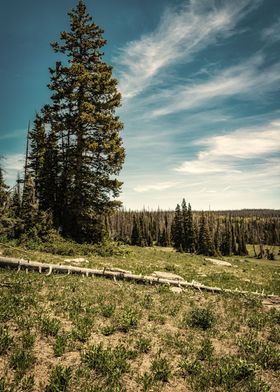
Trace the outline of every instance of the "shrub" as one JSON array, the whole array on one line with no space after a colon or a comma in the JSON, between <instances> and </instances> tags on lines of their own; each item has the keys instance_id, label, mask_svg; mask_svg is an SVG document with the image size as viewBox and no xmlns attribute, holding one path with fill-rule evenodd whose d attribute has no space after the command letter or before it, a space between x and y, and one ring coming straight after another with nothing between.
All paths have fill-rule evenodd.
<instances>
[{"instance_id":1,"label":"shrub","mask_svg":"<svg viewBox=\"0 0 280 392\"><path fill-rule=\"evenodd\" d=\"M280 325L280 310L278 310L274 308L269 312L269 316L270 318L271 324L275 325L276 324Z\"/></svg>"},{"instance_id":2,"label":"shrub","mask_svg":"<svg viewBox=\"0 0 280 392\"><path fill-rule=\"evenodd\" d=\"M248 392L268 392L271 390L269 385L267 384L263 381L259 379L254 379L250 381L247 388Z\"/></svg>"},{"instance_id":3,"label":"shrub","mask_svg":"<svg viewBox=\"0 0 280 392\"><path fill-rule=\"evenodd\" d=\"M271 330L269 335L268 338L270 341L275 343L280 344L280 327L276 326L273 326Z\"/></svg>"},{"instance_id":4,"label":"shrub","mask_svg":"<svg viewBox=\"0 0 280 392\"><path fill-rule=\"evenodd\" d=\"M216 320L215 313L214 315L213 311L208 308L195 308L191 310L191 311L184 320L185 324L195 328L200 328L204 330L211 328L214 324Z\"/></svg>"},{"instance_id":5,"label":"shrub","mask_svg":"<svg viewBox=\"0 0 280 392\"><path fill-rule=\"evenodd\" d=\"M53 368L50 378L49 384L45 387L45 392L66 392L70 382L71 378L71 368L67 367L63 367L59 365L58 365Z\"/></svg>"},{"instance_id":6,"label":"shrub","mask_svg":"<svg viewBox=\"0 0 280 392\"><path fill-rule=\"evenodd\" d=\"M45 318L41 318L40 325L42 334L43 334L46 336L56 336L58 333L61 325L60 321L54 318L46 317Z\"/></svg>"},{"instance_id":7,"label":"shrub","mask_svg":"<svg viewBox=\"0 0 280 392\"><path fill-rule=\"evenodd\" d=\"M257 314L253 314L248 320L247 323L248 327L258 330L260 330L264 327L266 322L265 318L261 315Z\"/></svg>"},{"instance_id":8,"label":"shrub","mask_svg":"<svg viewBox=\"0 0 280 392\"><path fill-rule=\"evenodd\" d=\"M238 391L248 390L243 388L251 384L255 378L255 366L248 362L235 357L223 357L213 361L207 366L203 366L201 362L197 360L193 361L182 361L179 366L182 376L190 379L192 387L196 391L207 391L213 388L213 390Z\"/></svg>"},{"instance_id":9,"label":"shrub","mask_svg":"<svg viewBox=\"0 0 280 392\"><path fill-rule=\"evenodd\" d=\"M139 378L138 382L141 384L142 388L141 390L144 392L146 392L152 389L153 385L154 385L155 381L152 375L146 372L140 377Z\"/></svg>"},{"instance_id":10,"label":"shrub","mask_svg":"<svg viewBox=\"0 0 280 392\"><path fill-rule=\"evenodd\" d=\"M0 392L6 392L6 385L5 387L6 383L5 380L3 379L5 378L0 378Z\"/></svg>"},{"instance_id":11,"label":"shrub","mask_svg":"<svg viewBox=\"0 0 280 392\"><path fill-rule=\"evenodd\" d=\"M127 360L127 351L123 345L118 346L114 348L103 348L103 344L99 344L91 347L85 351L82 357L83 360L89 368L93 369L100 376L104 378L107 383L111 385L116 386L120 385L120 379L123 374L129 370L129 364Z\"/></svg>"},{"instance_id":12,"label":"shrub","mask_svg":"<svg viewBox=\"0 0 280 392\"><path fill-rule=\"evenodd\" d=\"M100 312L103 317L110 318L113 314L115 310L115 306L112 304L102 304L100 308Z\"/></svg>"},{"instance_id":13,"label":"shrub","mask_svg":"<svg viewBox=\"0 0 280 392\"><path fill-rule=\"evenodd\" d=\"M57 335L56 340L54 346L54 355L57 357L59 357L63 355L66 349L67 342L67 338L68 339L66 335Z\"/></svg>"},{"instance_id":14,"label":"shrub","mask_svg":"<svg viewBox=\"0 0 280 392\"><path fill-rule=\"evenodd\" d=\"M93 321L91 317L87 316L80 318L77 319L75 323L75 327L72 333L73 338L79 340L79 341L84 343L85 342L88 340L91 334Z\"/></svg>"},{"instance_id":15,"label":"shrub","mask_svg":"<svg viewBox=\"0 0 280 392\"><path fill-rule=\"evenodd\" d=\"M35 336L33 335L28 331L22 335L22 345L23 349L29 349L33 348L35 341Z\"/></svg>"},{"instance_id":16,"label":"shrub","mask_svg":"<svg viewBox=\"0 0 280 392\"><path fill-rule=\"evenodd\" d=\"M207 338L202 341L200 350L198 351L197 356L198 359L203 361L204 360L210 360L213 354L214 350L214 348L210 339Z\"/></svg>"},{"instance_id":17,"label":"shrub","mask_svg":"<svg viewBox=\"0 0 280 392\"><path fill-rule=\"evenodd\" d=\"M6 353L11 346L13 341L13 339L9 334L6 328L0 326L0 355L2 355Z\"/></svg>"},{"instance_id":18,"label":"shrub","mask_svg":"<svg viewBox=\"0 0 280 392\"><path fill-rule=\"evenodd\" d=\"M22 377L21 386L21 391L24 391L29 392L33 390L34 384L34 377L33 375L27 376L29 375ZM1 392L1 388L0 390Z\"/></svg>"},{"instance_id":19,"label":"shrub","mask_svg":"<svg viewBox=\"0 0 280 392\"><path fill-rule=\"evenodd\" d=\"M101 333L105 336L109 336L113 334L115 331L115 327L112 325L108 325L110 326L106 326L101 329Z\"/></svg>"},{"instance_id":20,"label":"shrub","mask_svg":"<svg viewBox=\"0 0 280 392\"><path fill-rule=\"evenodd\" d=\"M136 348L139 352L144 353L148 353L150 351L151 347L151 340L147 338L141 337L137 340L136 344Z\"/></svg>"},{"instance_id":21,"label":"shrub","mask_svg":"<svg viewBox=\"0 0 280 392\"><path fill-rule=\"evenodd\" d=\"M201 372L202 367L201 363L197 360L193 361L188 360L184 360L179 363L179 367L181 375L185 378L189 376L196 376L200 374Z\"/></svg>"},{"instance_id":22,"label":"shrub","mask_svg":"<svg viewBox=\"0 0 280 392\"><path fill-rule=\"evenodd\" d=\"M134 309L128 308L123 311L123 312L120 316L117 321L117 330L123 332L127 333L129 330L137 327L139 316L138 311L137 313Z\"/></svg>"},{"instance_id":23,"label":"shrub","mask_svg":"<svg viewBox=\"0 0 280 392\"><path fill-rule=\"evenodd\" d=\"M22 375L34 364L35 360L35 358L31 352L23 349L17 349L12 355L10 359L10 366L15 370L21 375Z\"/></svg>"},{"instance_id":24,"label":"shrub","mask_svg":"<svg viewBox=\"0 0 280 392\"><path fill-rule=\"evenodd\" d=\"M156 358L152 361L151 368L151 372L153 375L154 380L158 381L167 382L169 380L171 373L170 365L167 359L159 354L157 354Z\"/></svg>"},{"instance_id":25,"label":"shrub","mask_svg":"<svg viewBox=\"0 0 280 392\"><path fill-rule=\"evenodd\" d=\"M280 353L278 349L270 342L268 342L257 340L253 334L248 334L238 340L239 350L241 355L246 358L260 365L263 369L267 369L280 370Z\"/></svg>"}]
</instances>

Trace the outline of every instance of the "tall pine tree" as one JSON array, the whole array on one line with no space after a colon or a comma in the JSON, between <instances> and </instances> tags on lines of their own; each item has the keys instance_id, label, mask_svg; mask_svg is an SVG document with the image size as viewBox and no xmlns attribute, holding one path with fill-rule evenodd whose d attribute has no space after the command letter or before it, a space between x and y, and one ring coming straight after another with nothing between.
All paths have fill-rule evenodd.
<instances>
[{"instance_id":1,"label":"tall pine tree","mask_svg":"<svg viewBox=\"0 0 280 392\"><path fill-rule=\"evenodd\" d=\"M182 247L183 241L183 233L182 214L179 203L177 205L175 211L175 215L174 220L172 226L172 239L174 247L176 250L182 252L183 250L183 245Z\"/></svg>"},{"instance_id":2,"label":"tall pine tree","mask_svg":"<svg viewBox=\"0 0 280 392\"><path fill-rule=\"evenodd\" d=\"M202 215L201 215L199 231L198 242L198 254L201 254L210 256L214 255L214 248L210 234L207 220L205 215L203 211L202 210Z\"/></svg>"},{"instance_id":3,"label":"tall pine tree","mask_svg":"<svg viewBox=\"0 0 280 392\"><path fill-rule=\"evenodd\" d=\"M104 63L102 48L106 43L102 35L103 31L93 22L86 9L84 1L80 0L77 5L69 14L71 27L69 32L62 32L60 36L61 42L52 43L53 50L68 57L68 62L58 61L54 69L50 69L51 79L49 87L52 92L52 103L44 107L42 114L46 129L50 130L46 142L52 144L46 150L39 200L43 209L51 208L54 221L61 228L63 233L79 241L97 242L103 240L105 233L105 216L121 204L114 199L119 196L122 183L115 178L121 169L125 156L120 133L123 125L115 113L116 108L120 105L121 96L117 89L117 82L112 76L112 67Z\"/></svg>"}]
</instances>

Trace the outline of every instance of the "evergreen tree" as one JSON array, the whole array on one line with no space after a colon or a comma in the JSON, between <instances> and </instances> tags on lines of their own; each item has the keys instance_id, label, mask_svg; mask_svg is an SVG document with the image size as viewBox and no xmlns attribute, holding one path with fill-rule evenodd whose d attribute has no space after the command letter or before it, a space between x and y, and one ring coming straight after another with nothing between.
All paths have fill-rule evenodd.
<instances>
[{"instance_id":1,"label":"evergreen tree","mask_svg":"<svg viewBox=\"0 0 280 392\"><path fill-rule=\"evenodd\" d=\"M189 227L188 220L188 214L187 205L185 199L183 198L181 206L182 224L182 248L184 252L187 252L188 250L188 231Z\"/></svg>"},{"instance_id":2,"label":"evergreen tree","mask_svg":"<svg viewBox=\"0 0 280 392\"><path fill-rule=\"evenodd\" d=\"M4 213L7 208L8 198L9 198L8 193L8 186L6 185L4 181L3 172L1 166L0 167L0 219L1 219Z\"/></svg>"},{"instance_id":3,"label":"evergreen tree","mask_svg":"<svg viewBox=\"0 0 280 392\"><path fill-rule=\"evenodd\" d=\"M140 224L136 216L134 216L133 221L132 231L131 236L131 245L140 246L142 246L143 240L142 242L142 237Z\"/></svg>"},{"instance_id":4,"label":"evergreen tree","mask_svg":"<svg viewBox=\"0 0 280 392\"><path fill-rule=\"evenodd\" d=\"M208 224L205 215L203 211L202 213L200 223L198 241L198 254L202 254L205 255L210 256L214 255L214 249L212 241L210 236Z\"/></svg>"},{"instance_id":5,"label":"evergreen tree","mask_svg":"<svg viewBox=\"0 0 280 392\"><path fill-rule=\"evenodd\" d=\"M232 247L231 245L232 251L232 252L235 256L236 255L238 254L236 240L237 242L236 236L236 232L233 224L231 219L230 218L231 233Z\"/></svg>"},{"instance_id":6,"label":"evergreen tree","mask_svg":"<svg viewBox=\"0 0 280 392\"><path fill-rule=\"evenodd\" d=\"M188 203L187 220L188 224L187 231L187 251L191 253L194 253L195 251L195 236L193 220L193 216L191 207L190 203Z\"/></svg>"},{"instance_id":7,"label":"evergreen tree","mask_svg":"<svg viewBox=\"0 0 280 392\"><path fill-rule=\"evenodd\" d=\"M175 215L174 220L172 226L172 239L174 248L178 251L183 251L183 233L182 220L182 216L180 206L178 203L175 210Z\"/></svg>"},{"instance_id":8,"label":"evergreen tree","mask_svg":"<svg viewBox=\"0 0 280 392\"><path fill-rule=\"evenodd\" d=\"M221 236L220 221L218 217L217 222L217 223L214 235L214 244L215 254L218 256L220 256L221 252L220 253L221 241Z\"/></svg>"},{"instance_id":9,"label":"evergreen tree","mask_svg":"<svg viewBox=\"0 0 280 392\"><path fill-rule=\"evenodd\" d=\"M9 233L11 224L9 217L9 209L10 199L8 191L8 187L5 182L4 180L3 173L1 166L0 167L0 235L6 235Z\"/></svg>"},{"instance_id":10,"label":"evergreen tree","mask_svg":"<svg viewBox=\"0 0 280 392\"><path fill-rule=\"evenodd\" d=\"M231 256L232 254L232 233L231 224L229 220L227 218L225 222L225 227L224 232L222 238L221 247L220 247L222 255L227 256Z\"/></svg>"},{"instance_id":11,"label":"evergreen tree","mask_svg":"<svg viewBox=\"0 0 280 392\"><path fill-rule=\"evenodd\" d=\"M28 170L32 175L34 179L36 194L37 197L40 198L42 193L42 180L44 165L46 150L47 149L46 142L46 135L44 122L42 117L37 114L34 123L34 127L29 133L28 138L30 141L30 148L31 150L27 158L27 166Z\"/></svg>"},{"instance_id":12,"label":"evergreen tree","mask_svg":"<svg viewBox=\"0 0 280 392\"><path fill-rule=\"evenodd\" d=\"M22 197L22 201L20 213L20 217L23 223L24 227L23 231L27 231L33 228L37 221L38 207L38 203L35 192L35 185L33 180L30 174L27 174L24 184L23 192Z\"/></svg>"},{"instance_id":13,"label":"evergreen tree","mask_svg":"<svg viewBox=\"0 0 280 392\"><path fill-rule=\"evenodd\" d=\"M61 226L64 233L79 241L99 242L103 239L106 231L105 224L105 216L120 205L119 201L114 200L119 194L122 183L113 177L119 174L124 160L124 151L120 134L123 125L114 111L120 104L121 95L117 90L117 82L112 76L112 68L103 61L102 47L107 43L102 36L103 32L93 21L87 12L84 1L80 0L77 6L69 14L71 27L70 32L61 32L61 43L55 42L51 45L55 51L68 57L68 63L57 62L54 69L50 69L51 79L49 87L52 92L52 104L44 107L42 114L46 129L51 129L51 133L46 142L52 144L46 148L43 165L43 173L39 185L39 200L43 209L51 209L57 226ZM32 134L32 142L39 139L42 132L41 124L36 124L36 135ZM35 163L34 154L37 150L33 148L33 172Z\"/></svg>"},{"instance_id":14,"label":"evergreen tree","mask_svg":"<svg viewBox=\"0 0 280 392\"><path fill-rule=\"evenodd\" d=\"M248 255L248 251L246 245L245 235L243 223L241 221L241 223L238 229L238 237L237 241L238 243L237 254L243 256L244 256Z\"/></svg>"}]
</instances>

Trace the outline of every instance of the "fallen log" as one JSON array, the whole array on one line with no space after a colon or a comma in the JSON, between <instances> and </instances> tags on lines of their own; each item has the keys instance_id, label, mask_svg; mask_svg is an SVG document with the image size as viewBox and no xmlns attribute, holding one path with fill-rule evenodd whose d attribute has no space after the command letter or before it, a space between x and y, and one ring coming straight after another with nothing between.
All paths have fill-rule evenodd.
<instances>
[{"instance_id":1,"label":"fallen log","mask_svg":"<svg viewBox=\"0 0 280 392\"><path fill-rule=\"evenodd\" d=\"M112 279L115 281L118 279L132 281L144 284L156 284L172 286L176 286L182 288L192 288L201 291L206 291L214 293L231 293L256 295L258 296L272 298L280 298L271 294L255 292L244 291L236 289L234 290L208 286L195 281L189 282L184 280L174 279L168 279L151 275L138 275L128 272L119 271L116 269L109 269L103 268L102 270L96 269L86 268L68 265L42 263L34 261L0 256L0 267L5 268L12 268L18 271L22 268L26 271L37 271L40 273L46 273L46 276L50 276L53 273L68 274L77 274L89 277L90 276L97 276Z\"/></svg>"}]
</instances>

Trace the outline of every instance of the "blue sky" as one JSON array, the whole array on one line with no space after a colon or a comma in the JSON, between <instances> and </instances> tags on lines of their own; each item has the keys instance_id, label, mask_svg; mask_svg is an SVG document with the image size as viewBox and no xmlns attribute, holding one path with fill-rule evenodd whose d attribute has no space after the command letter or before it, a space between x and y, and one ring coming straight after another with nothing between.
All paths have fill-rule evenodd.
<instances>
[{"instance_id":1,"label":"blue sky","mask_svg":"<svg viewBox=\"0 0 280 392\"><path fill-rule=\"evenodd\" d=\"M190 201L194 209L212 209L279 208L280 92L280 2L276 0L137 0L87 0L86 4L95 22L103 28L108 44L105 49L105 60L112 64L124 100L119 113L125 125L123 137L127 158L120 176L124 183L121 198L126 208L174 208L183 197ZM0 24L1 57L0 68L1 87L0 94L0 154L5 156L3 163L7 180L11 185L22 166L27 124L49 99L49 92L46 86L49 80L48 69L59 58L51 50L49 43L57 39L60 31L68 29L67 11L77 3L71 0L25 1L11 0L1 5Z\"/></svg>"}]
</instances>

